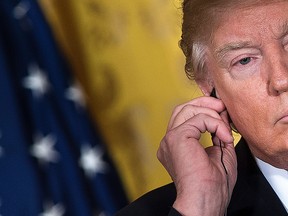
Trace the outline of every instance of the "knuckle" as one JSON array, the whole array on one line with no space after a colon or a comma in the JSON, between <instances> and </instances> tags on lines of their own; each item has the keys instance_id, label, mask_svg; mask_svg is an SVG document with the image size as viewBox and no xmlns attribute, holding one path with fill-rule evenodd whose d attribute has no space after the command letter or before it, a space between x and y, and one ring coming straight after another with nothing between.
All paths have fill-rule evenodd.
<instances>
[{"instance_id":1,"label":"knuckle","mask_svg":"<svg viewBox=\"0 0 288 216\"><path fill-rule=\"evenodd\" d=\"M158 160L162 161L162 155L161 148L161 144L159 149L158 147L158 149L156 155L158 159Z\"/></svg>"},{"instance_id":2,"label":"knuckle","mask_svg":"<svg viewBox=\"0 0 288 216\"><path fill-rule=\"evenodd\" d=\"M183 106L184 105L179 105L175 107L174 107L172 111L172 114L175 114L180 112Z\"/></svg>"},{"instance_id":3,"label":"knuckle","mask_svg":"<svg viewBox=\"0 0 288 216\"><path fill-rule=\"evenodd\" d=\"M179 134L175 131L177 130L171 130L167 132L163 139L163 142L167 144L169 144L174 143L175 139L175 137Z\"/></svg>"}]
</instances>

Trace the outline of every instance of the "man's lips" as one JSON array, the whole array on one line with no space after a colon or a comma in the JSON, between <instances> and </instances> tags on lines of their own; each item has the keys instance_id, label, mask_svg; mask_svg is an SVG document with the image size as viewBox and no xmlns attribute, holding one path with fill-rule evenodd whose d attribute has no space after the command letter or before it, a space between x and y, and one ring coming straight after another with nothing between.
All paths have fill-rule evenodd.
<instances>
[{"instance_id":1,"label":"man's lips","mask_svg":"<svg viewBox=\"0 0 288 216\"><path fill-rule=\"evenodd\" d=\"M276 121L276 123L288 123L288 111L284 113L280 115L280 116Z\"/></svg>"}]
</instances>

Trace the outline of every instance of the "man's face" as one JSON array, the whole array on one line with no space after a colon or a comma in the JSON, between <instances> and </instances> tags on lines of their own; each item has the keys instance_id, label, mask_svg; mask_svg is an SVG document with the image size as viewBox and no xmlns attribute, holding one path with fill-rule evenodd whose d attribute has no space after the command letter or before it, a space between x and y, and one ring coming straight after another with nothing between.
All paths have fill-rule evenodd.
<instances>
[{"instance_id":1,"label":"man's face","mask_svg":"<svg viewBox=\"0 0 288 216\"><path fill-rule=\"evenodd\" d=\"M254 155L265 161L270 163L275 166L288 169L288 12L288 0L261 6L255 6L244 9L235 9L225 12L221 20L220 27L213 32L211 45L210 43L208 47L208 60L207 62L209 74L213 81L218 94L225 104L233 122L239 131L247 141Z\"/></svg>"}]
</instances>

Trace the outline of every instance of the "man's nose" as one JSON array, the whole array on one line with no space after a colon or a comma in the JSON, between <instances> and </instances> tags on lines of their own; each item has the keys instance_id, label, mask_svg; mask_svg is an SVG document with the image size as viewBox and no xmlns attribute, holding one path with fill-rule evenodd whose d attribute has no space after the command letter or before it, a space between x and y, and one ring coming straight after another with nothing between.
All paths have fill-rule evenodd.
<instances>
[{"instance_id":1,"label":"man's nose","mask_svg":"<svg viewBox=\"0 0 288 216\"><path fill-rule=\"evenodd\" d=\"M273 95L278 95L284 92L288 91L288 53L287 51L283 51L271 57L271 59L268 74L269 79L268 80L268 85L269 93Z\"/></svg>"}]
</instances>

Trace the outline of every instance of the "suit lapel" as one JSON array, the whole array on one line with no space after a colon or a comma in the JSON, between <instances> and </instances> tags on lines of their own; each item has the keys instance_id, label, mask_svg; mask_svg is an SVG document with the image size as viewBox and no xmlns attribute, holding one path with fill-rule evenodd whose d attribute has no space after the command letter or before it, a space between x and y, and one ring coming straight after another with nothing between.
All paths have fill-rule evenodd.
<instances>
[{"instance_id":1,"label":"suit lapel","mask_svg":"<svg viewBox=\"0 0 288 216\"><path fill-rule=\"evenodd\" d=\"M269 216L273 215L282 216L286 216L288 215L285 209L280 200L276 194L273 190L270 185L261 172L256 163L254 158L251 153L244 139L241 139L237 145L236 150L238 165L238 175L237 180L231 199L228 209L228 215L238 216L242 215L249 216Z\"/></svg>"}]
</instances>

